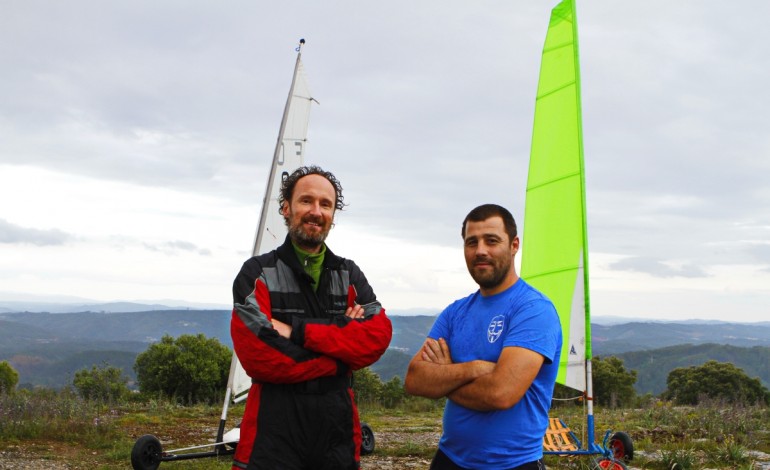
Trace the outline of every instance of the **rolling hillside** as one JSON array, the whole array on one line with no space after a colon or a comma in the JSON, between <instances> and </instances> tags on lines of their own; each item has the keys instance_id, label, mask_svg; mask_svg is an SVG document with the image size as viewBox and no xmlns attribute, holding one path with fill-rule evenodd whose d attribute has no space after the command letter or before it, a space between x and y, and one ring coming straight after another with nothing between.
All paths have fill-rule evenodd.
<instances>
[{"instance_id":1,"label":"rolling hillside","mask_svg":"<svg viewBox=\"0 0 770 470\"><path fill-rule=\"evenodd\" d=\"M69 384L76 370L106 363L123 368L127 376L134 377L132 368L136 355L166 334L176 337L183 334L203 334L231 347L229 330L230 312L225 310L198 310L190 309L156 310L147 311L107 313L102 311L64 313L28 312L0 312L0 360L8 360L20 373L20 384L57 387ZM616 355L625 361L626 368L638 370L637 392L659 394L664 388L668 372L674 368L700 364L710 359L734 363L752 376L759 377L766 386L770 381L770 324L632 322L607 325L592 324L594 354L600 356ZM395 376L403 378L409 361L422 344L435 318L431 315L400 316L391 315L394 331L390 349L372 368L385 382Z\"/></svg>"}]
</instances>

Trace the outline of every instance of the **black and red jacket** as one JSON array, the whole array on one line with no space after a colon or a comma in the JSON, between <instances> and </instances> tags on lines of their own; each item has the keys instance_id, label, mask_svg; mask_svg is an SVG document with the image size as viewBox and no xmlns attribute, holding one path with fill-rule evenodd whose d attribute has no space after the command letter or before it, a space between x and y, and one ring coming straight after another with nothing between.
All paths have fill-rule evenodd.
<instances>
[{"instance_id":1,"label":"black and red jacket","mask_svg":"<svg viewBox=\"0 0 770 470\"><path fill-rule=\"evenodd\" d=\"M233 285L234 306L231 323L231 332L235 352L244 369L253 381L248 397L233 468L245 468L248 462L262 461L266 454L285 453L299 453L297 459L314 458L304 437L297 437L298 427L313 427L318 420L316 401L324 394L324 409L328 407L329 394L337 394L334 407L324 419L332 420L314 431L305 429L312 439L318 433L328 433L342 425L344 454L349 451L357 467L361 437L358 416L350 385L352 371L371 365L378 360L388 347L392 334L391 323L362 272L353 261L336 256L327 246L317 289L313 289L313 279L304 271L288 236L283 244L272 252L251 258L244 263ZM282 338L271 325L272 317L293 327L290 339ZM344 315L346 309L355 303L364 306L365 318L353 320ZM304 413L316 410L316 419L305 420ZM337 437L331 436L332 441L319 446L333 445ZM263 468L251 463L248 468ZM279 463L291 467L289 461Z\"/></svg>"}]
</instances>

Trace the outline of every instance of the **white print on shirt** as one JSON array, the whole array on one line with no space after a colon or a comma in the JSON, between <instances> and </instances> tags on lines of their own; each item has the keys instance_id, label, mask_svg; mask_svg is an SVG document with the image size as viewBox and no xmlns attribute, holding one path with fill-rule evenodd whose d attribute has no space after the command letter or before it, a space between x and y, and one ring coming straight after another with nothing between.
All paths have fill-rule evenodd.
<instances>
[{"instance_id":1,"label":"white print on shirt","mask_svg":"<svg viewBox=\"0 0 770 470\"><path fill-rule=\"evenodd\" d=\"M504 325L504 315L498 315L493 318L490 322L487 333L488 341L493 344L501 335L503 331Z\"/></svg>"}]
</instances>

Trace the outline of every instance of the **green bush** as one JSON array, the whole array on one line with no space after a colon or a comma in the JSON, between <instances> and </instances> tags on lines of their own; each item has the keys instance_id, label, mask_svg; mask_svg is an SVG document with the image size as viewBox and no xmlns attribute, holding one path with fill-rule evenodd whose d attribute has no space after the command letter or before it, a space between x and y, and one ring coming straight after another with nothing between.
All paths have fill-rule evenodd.
<instances>
[{"instance_id":1,"label":"green bush","mask_svg":"<svg viewBox=\"0 0 770 470\"><path fill-rule=\"evenodd\" d=\"M102 367L93 366L91 370L85 369L76 372L73 381L73 385L81 397L87 399L107 401L111 402L122 399L127 396L130 392L127 385L128 378L123 375L120 368L109 366L106 364Z\"/></svg>"},{"instance_id":2,"label":"green bush","mask_svg":"<svg viewBox=\"0 0 770 470\"><path fill-rule=\"evenodd\" d=\"M0 364L0 394L5 393L10 393L14 391L19 379L18 372L6 361L2 361Z\"/></svg>"},{"instance_id":3,"label":"green bush","mask_svg":"<svg viewBox=\"0 0 770 470\"><path fill-rule=\"evenodd\" d=\"M153 344L144 352L138 355L134 367L141 392L150 396L157 394L185 403L191 404L200 402L213 403L223 399L233 352L214 338L207 338L202 334L197 335L182 335L175 339L168 335L164 335L160 342Z\"/></svg>"},{"instance_id":4,"label":"green bush","mask_svg":"<svg viewBox=\"0 0 770 470\"><path fill-rule=\"evenodd\" d=\"M711 360L700 366L673 369L669 374L667 380L667 389L662 395L663 399L671 400L678 405L696 405L704 400L711 401L723 401L730 404L761 405L770 405L770 391L762 385L759 379L750 377L741 369L729 363L722 363Z\"/></svg>"}]
</instances>

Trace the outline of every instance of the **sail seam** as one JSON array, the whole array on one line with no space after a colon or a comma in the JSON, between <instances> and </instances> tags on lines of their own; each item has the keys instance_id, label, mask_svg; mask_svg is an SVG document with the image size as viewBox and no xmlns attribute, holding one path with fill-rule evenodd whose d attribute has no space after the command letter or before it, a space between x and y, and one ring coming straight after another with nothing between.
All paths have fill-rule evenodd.
<instances>
[{"instance_id":1,"label":"sail seam","mask_svg":"<svg viewBox=\"0 0 770 470\"><path fill-rule=\"evenodd\" d=\"M561 181L570 178L577 176L581 176L579 170L578 172L574 172L560 177L549 180L544 182L527 188L525 192L529 192L547 185Z\"/></svg>"},{"instance_id":2,"label":"sail seam","mask_svg":"<svg viewBox=\"0 0 770 470\"><path fill-rule=\"evenodd\" d=\"M576 265L572 267L566 267L552 270L544 272L537 274L531 274L527 276L528 282L535 278L548 275L553 274L561 273L569 271L577 270L581 269L579 265Z\"/></svg>"},{"instance_id":3,"label":"sail seam","mask_svg":"<svg viewBox=\"0 0 770 470\"><path fill-rule=\"evenodd\" d=\"M543 54L549 53L555 50L566 47L569 47L573 45L573 41L567 41L569 42L562 43L543 50Z\"/></svg>"},{"instance_id":4,"label":"sail seam","mask_svg":"<svg viewBox=\"0 0 770 470\"><path fill-rule=\"evenodd\" d=\"M559 87L537 96L536 100L539 100L543 98L547 97L564 89L572 86L576 85L576 81L573 80Z\"/></svg>"}]
</instances>

